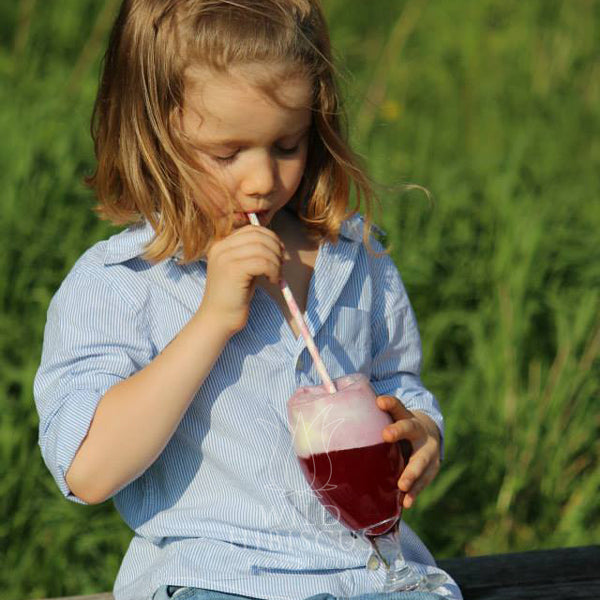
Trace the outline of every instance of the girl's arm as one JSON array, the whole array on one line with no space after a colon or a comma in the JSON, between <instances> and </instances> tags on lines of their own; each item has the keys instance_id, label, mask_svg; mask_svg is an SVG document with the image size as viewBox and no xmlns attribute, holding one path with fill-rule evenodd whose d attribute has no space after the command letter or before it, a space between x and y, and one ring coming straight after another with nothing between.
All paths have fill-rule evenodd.
<instances>
[{"instance_id":1,"label":"girl's arm","mask_svg":"<svg viewBox=\"0 0 600 600\"><path fill-rule=\"evenodd\" d=\"M435 397L423 384L420 377L422 358L421 342L416 319L409 299L399 273L389 255L371 257L375 301L372 317L372 386L378 395L388 395L399 399L405 407L413 413L422 415L424 425L435 426L434 435L439 441L441 458L443 458L444 430L444 422L440 407ZM378 251L383 250L378 243L373 243L374 249Z\"/></svg>"},{"instance_id":2,"label":"girl's arm","mask_svg":"<svg viewBox=\"0 0 600 600\"><path fill-rule=\"evenodd\" d=\"M371 333L372 337L372 385L378 395L378 403L381 409L388 411L395 422L382 431L383 440L390 443L405 439L410 441L413 449L409 462L397 484L405 494L403 504L404 508L411 508L418 494L436 477L443 453L443 418L437 400L424 386L420 378L422 355L420 338L416 319L400 276L389 255L370 257L374 299ZM373 243L375 250L382 250L378 243Z\"/></svg>"},{"instance_id":3,"label":"girl's arm","mask_svg":"<svg viewBox=\"0 0 600 600\"><path fill-rule=\"evenodd\" d=\"M90 504L100 503L110 497L130 481L143 473L155 460L169 441L192 400L230 337L229 333L211 313L201 307L179 334L148 366L110 389L100 400L88 432L66 474L66 481L73 494Z\"/></svg>"},{"instance_id":4,"label":"girl's arm","mask_svg":"<svg viewBox=\"0 0 600 600\"><path fill-rule=\"evenodd\" d=\"M65 478L71 492L87 503L101 503L141 474L153 463L169 441L192 400L231 336L245 325L257 275L264 275L276 283L280 276L282 245L278 238L268 229L248 226L212 246L209 252L206 289L198 311L170 344L144 368L109 389L100 400L87 433L66 473Z\"/></svg>"}]
</instances>

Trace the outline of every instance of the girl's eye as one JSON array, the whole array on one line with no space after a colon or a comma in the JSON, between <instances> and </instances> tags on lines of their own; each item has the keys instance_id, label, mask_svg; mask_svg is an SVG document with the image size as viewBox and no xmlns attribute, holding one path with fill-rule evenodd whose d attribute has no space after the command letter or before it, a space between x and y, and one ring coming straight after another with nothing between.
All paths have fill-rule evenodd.
<instances>
[{"instance_id":1,"label":"girl's eye","mask_svg":"<svg viewBox=\"0 0 600 600\"><path fill-rule=\"evenodd\" d=\"M239 154L240 150L239 149L227 155L211 155L211 158L218 163L222 165L228 164L234 161ZM295 154L299 151L300 147L300 143L298 143L291 147L287 147L275 146L275 152L283 156L291 156Z\"/></svg>"},{"instance_id":2,"label":"girl's eye","mask_svg":"<svg viewBox=\"0 0 600 600\"><path fill-rule=\"evenodd\" d=\"M300 148L300 144L296 144L295 146L287 148L281 147L277 147L277 152L285 156L292 155L293 155L298 152L299 148Z\"/></svg>"},{"instance_id":3,"label":"girl's eye","mask_svg":"<svg viewBox=\"0 0 600 600\"><path fill-rule=\"evenodd\" d=\"M213 160L214 160L221 164L227 164L231 162L235 159L238 154L239 151L236 150L236 151L230 154L225 156L215 155L212 156Z\"/></svg>"}]
</instances>

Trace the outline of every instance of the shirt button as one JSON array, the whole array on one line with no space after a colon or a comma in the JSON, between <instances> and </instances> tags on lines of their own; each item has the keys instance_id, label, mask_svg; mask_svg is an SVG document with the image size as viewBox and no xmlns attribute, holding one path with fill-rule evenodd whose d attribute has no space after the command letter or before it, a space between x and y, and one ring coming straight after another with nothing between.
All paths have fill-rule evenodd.
<instances>
[{"instance_id":1,"label":"shirt button","mask_svg":"<svg viewBox=\"0 0 600 600\"><path fill-rule=\"evenodd\" d=\"M372 553L367 562L367 569L373 571L377 570L378 569L380 565L380 561L376 555Z\"/></svg>"}]
</instances>

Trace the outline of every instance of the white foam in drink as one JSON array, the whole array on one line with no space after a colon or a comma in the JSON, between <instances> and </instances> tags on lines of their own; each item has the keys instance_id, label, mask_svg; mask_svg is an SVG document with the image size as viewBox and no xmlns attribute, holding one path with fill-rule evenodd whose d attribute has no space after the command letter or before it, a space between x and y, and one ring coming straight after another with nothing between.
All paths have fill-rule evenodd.
<instances>
[{"instance_id":1,"label":"white foam in drink","mask_svg":"<svg viewBox=\"0 0 600 600\"><path fill-rule=\"evenodd\" d=\"M375 445L383 442L382 431L391 421L390 415L376 406L376 396L365 376L361 374L353 374L335 380L336 393L330 393L323 385L300 387L288 401L288 413L295 451L300 458L308 458L310 455Z\"/></svg>"}]
</instances>

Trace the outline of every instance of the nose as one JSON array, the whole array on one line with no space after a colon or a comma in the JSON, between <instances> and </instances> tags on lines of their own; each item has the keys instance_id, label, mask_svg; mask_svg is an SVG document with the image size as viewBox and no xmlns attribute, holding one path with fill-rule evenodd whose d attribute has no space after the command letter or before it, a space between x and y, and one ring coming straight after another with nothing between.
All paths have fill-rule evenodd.
<instances>
[{"instance_id":1,"label":"nose","mask_svg":"<svg viewBox=\"0 0 600 600\"><path fill-rule=\"evenodd\" d=\"M261 152L256 153L247 163L241 184L241 188L242 192L245 196L252 197L268 196L274 189L276 178L274 161L269 152Z\"/></svg>"}]
</instances>

